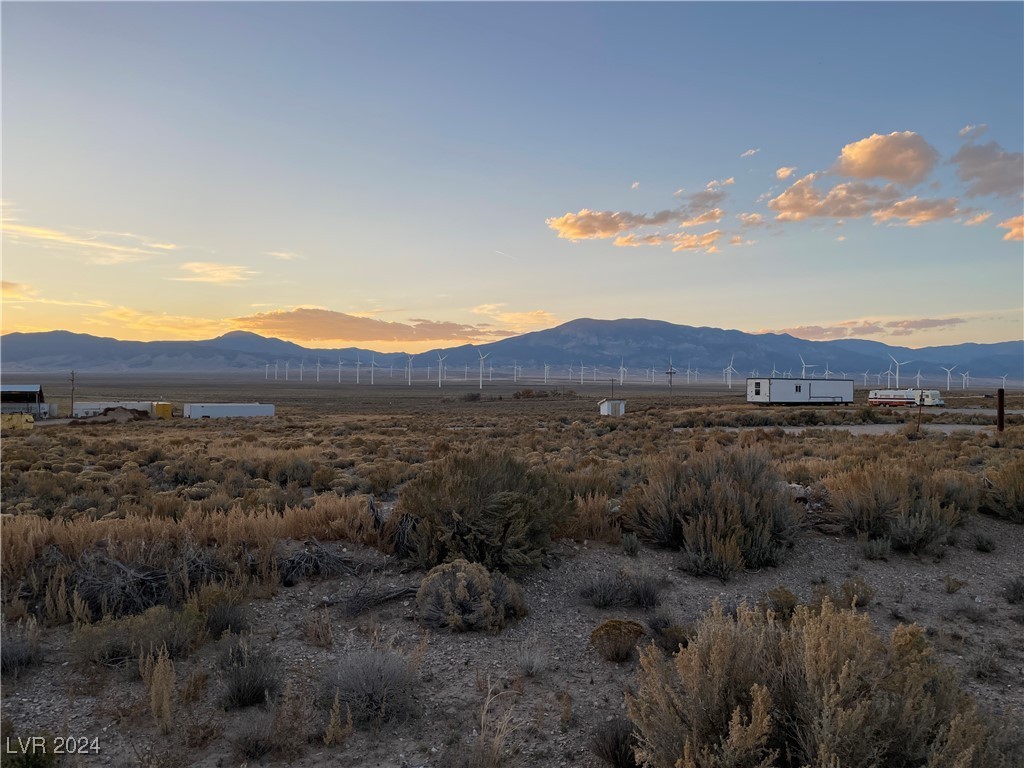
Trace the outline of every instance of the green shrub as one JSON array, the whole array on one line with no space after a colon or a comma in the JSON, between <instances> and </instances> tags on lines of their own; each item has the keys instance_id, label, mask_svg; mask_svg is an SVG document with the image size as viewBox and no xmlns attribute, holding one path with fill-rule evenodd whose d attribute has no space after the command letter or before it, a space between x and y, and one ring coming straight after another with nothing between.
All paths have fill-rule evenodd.
<instances>
[{"instance_id":1,"label":"green shrub","mask_svg":"<svg viewBox=\"0 0 1024 768\"><path fill-rule=\"evenodd\" d=\"M790 622L783 624L764 612L740 606L732 617L717 603L701 621L691 642L671 659L653 650L642 651L637 693L627 695L627 708L638 734L637 762L650 768L689 768L837 766L860 768L879 766L958 766L962 768L1007 768L1021 763L1019 740L979 713L973 700L962 691L955 673L937 661L919 626L898 626L887 641L872 630L869 616L824 601L818 611L798 605Z\"/></svg>"},{"instance_id":2,"label":"green shrub","mask_svg":"<svg viewBox=\"0 0 1024 768\"><path fill-rule=\"evenodd\" d=\"M646 482L636 486L627 494L624 504L628 525L642 537L657 545L683 549L683 569L698 575L714 575L724 579L745 568L758 568L779 563L799 527L799 512L783 485L781 477L767 450L755 446L723 450L710 450L696 455L684 463L662 457L652 465Z\"/></svg>"},{"instance_id":3,"label":"green shrub","mask_svg":"<svg viewBox=\"0 0 1024 768\"><path fill-rule=\"evenodd\" d=\"M425 569L456 558L481 563L494 571L519 571L537 567L549 543L553 529L567 520L574 507L571 495L554 474L539 468L532 469L507 453L486 451L472 456L447 455L401 488L398 516L412 518L413 524L408 543L410 555Z\"/></svg>"},{"instance_id":4,"label":"green shrub","mask_svg":"<svg viewBox=\"0 0 1024 768\"><path fill-rule=\"evenodd\" d=\"M519 587L504 574L490 572L480 564L458 560L434 568L425 577L416 595L418 613L421 621L428 626L446 628L454 632L477 631L498 632L510 621L526 616L527 607Z\"/></svg>"},{"instance_id":5,"label":"green shrub","mask_svg":"<svg viewBox=\"0 0 1024 768\"><path fill-rule=\"evenodd\" d=\"M201 643L205 635L205 617L192 605L186 605L181 611L174 611L164 606L156 606L139 615L118 619L107 618L93 625L81 625L75 628L72 640L72 651L80 660L112 666L117 666L136 659L140 652L151 652L165 646L171 658L185 657Z\"/></svg>"}]
</instances>

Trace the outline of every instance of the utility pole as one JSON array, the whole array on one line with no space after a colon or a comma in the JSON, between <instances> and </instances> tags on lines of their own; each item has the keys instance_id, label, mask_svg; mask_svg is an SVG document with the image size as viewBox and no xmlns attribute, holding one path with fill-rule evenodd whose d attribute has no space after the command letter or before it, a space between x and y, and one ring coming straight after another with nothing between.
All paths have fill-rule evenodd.
<instances>
[{"instance_id":1,"label":"utility pole","mask_svg":"<svg viewBox=\"0 0 1024 768\"><path fill-rule=\"evenodd\" d=\"M75 373L73 369L70 376L71 392L71 401L69 417L73 416L74 411L75 391Z\"/></svg>"}]
</instances>

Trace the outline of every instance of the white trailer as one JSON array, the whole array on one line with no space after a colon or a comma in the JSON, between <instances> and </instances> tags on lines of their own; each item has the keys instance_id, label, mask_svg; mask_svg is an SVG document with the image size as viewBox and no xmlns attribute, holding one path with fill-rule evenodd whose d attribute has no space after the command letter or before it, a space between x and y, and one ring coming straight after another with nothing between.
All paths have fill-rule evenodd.
<instances>
[{"instance_id":1,"label":"white trailer","mask_svg":"<svg viewBox=\"0 0 1024 768\"><path fill-rule=\"evenodd\" d=\"M847 404L853 402L854 390L854 381L845 379L766 378L747 378L747 402L771 404Z\"/></svg>"},{"instance_id":2,"label":"white trailer","mask_svg":"<svg viewBox=\"0 0 1024 768\"><path fill-rule=\"evenodd\" d=\"M600 415L620 417L624 415L626 406L626 400L603 399L598 402Z\"/></svg>"},{"instance_id":3,"label":"white trailer","mask_svg":"<svg viewBox=\"0 0 1024 768\"><path fill-rule=\"evenodd\" d=\"M185 403L184 408L184 418L191 419L241 417L263 417L275 415L275 406L271 404L249 403Z\"/></svg>"},{"instance_id":4,"label":"white trailer","mask_svg":"<svg viewBox=\"0 0 1024 768\"><path fill-rule=\"evenodd\" d=\"M944 406L944 401L941 397L941 393L937 390L922 390L918 389L890 390L873 390L869 391L868 403L872 405L893 406L911 406L915 405L930 406Z\"/></svg>"}]
</instances>

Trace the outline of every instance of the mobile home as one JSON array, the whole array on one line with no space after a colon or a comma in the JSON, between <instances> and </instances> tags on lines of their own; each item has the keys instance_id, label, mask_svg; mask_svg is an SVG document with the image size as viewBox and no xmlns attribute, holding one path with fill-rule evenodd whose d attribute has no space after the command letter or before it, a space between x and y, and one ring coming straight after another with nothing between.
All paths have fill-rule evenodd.
<instances>
[{"instance_id":1,"label":"mobile home","mask_svg":"<svg viewBox=\"0 0 1024 768\"><path fill-rule=\"evenodd\" d=\"M762 378L747 378L747 402L767 404L847 404L853 402L854 390L854 381L845 379Z\"/></svg>"},{"instance_id":2,"label":"mobile home","mask_svg":"<svg viewBox=\"0 0 1024 768\"><path fill-rule=\"evenodd\" d=\"M184 417L188 419L239 417L262 417L275 415L275 406L271 404L249 403L185 403L184 408Z\"/></svg>"}]
</instances>

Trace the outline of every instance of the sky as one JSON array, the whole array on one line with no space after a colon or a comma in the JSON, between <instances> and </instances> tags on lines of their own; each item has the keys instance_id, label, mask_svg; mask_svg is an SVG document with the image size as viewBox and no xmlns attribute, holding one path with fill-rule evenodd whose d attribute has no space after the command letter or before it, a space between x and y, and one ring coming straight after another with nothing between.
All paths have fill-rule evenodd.
<instances>
[{"instance_id":1,"label":"sky","mask_svg":"<svg viewBox=\"0 0 1024 768\"><path fill-rule=\"evenodd\" d=\"M321 348L351 346L409 352L499 339L580 318L644 317L689 325L791 333L804 339L867 338L911 347L1024 339L1024 3L131 3L32 3L2 3L2 332L64 330L134 340L202 339L241 329Z\"/></svg>"}]
</instances>

